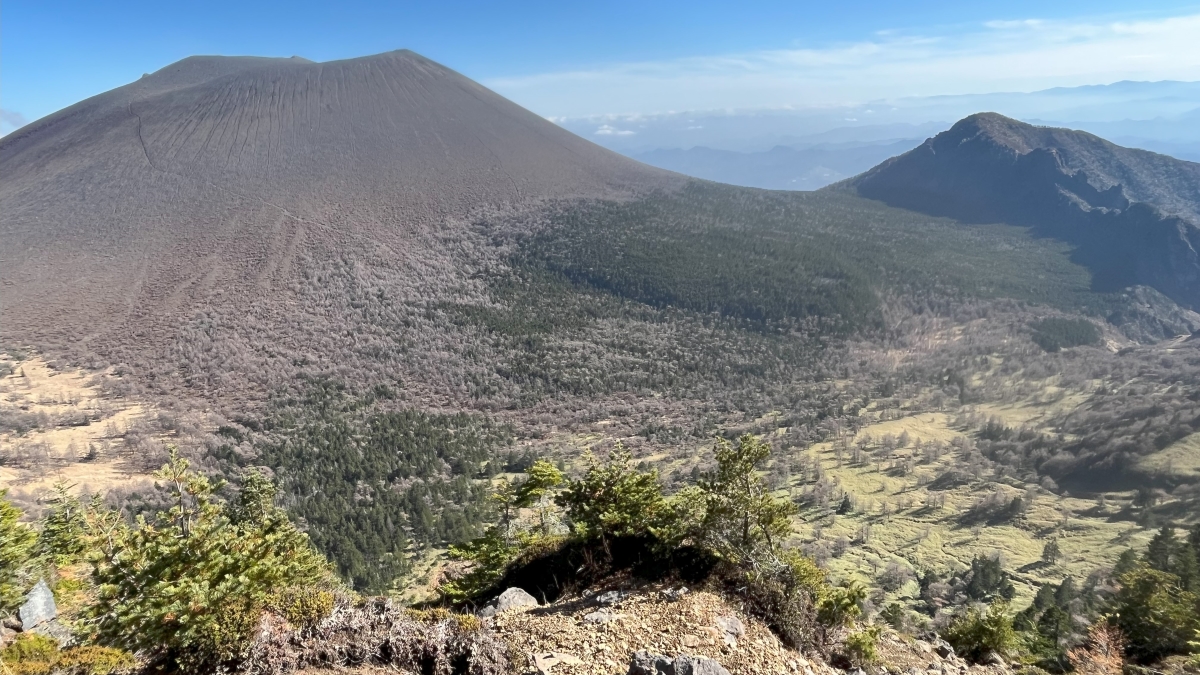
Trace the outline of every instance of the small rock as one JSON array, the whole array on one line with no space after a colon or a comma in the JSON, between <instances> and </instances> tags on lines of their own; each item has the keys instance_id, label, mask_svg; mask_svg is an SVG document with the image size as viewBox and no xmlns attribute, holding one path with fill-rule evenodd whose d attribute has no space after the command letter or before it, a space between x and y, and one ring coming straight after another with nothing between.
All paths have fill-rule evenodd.
<instances>
[{"instance_id":1,"label":"small rock","mask_svg":"<svg viewBox=\"0 0 1200 675\"><path fill-rule=\"evenodd\" d=\"M949 658L955 655L954 649L949 643L944 640L938 639L933 646L935 652L942 658Z\"/></svg>"},{"instance_id":2,"label":"small rock","mask_svg":"<svg viewBox=\"0 0 1200 675\"><path fill-rule=\"evenodd\" d=\"M596 624L603 624L622 619L625 616L607 609L602 609L585 615L583 618L585 622Z\"/></svg>"},{"instance_id":3,"label":"small rock","mask_svg":"<svg viewBox=\"0 0 1200 675\"><path fill-rule=\"evenodd\" d=\"M599 594L596 598L596 603L603 605L611 605L619 603L628 596L628 592L614 590Z\"/></svg>"},{"instance_id":4,"label":"small rock","mask_svg":"<svg viewBox=\"0 0 1200 675\"><path fill-rule=\"evenodd\" d=\"M988 665L1005 666L1006 662L1000 654L994 651L989 651L983 656L982 663Z\"/></svg>"},{"instance_id":5,"label":"small rock","mask_svg":"<svg viewBox=\"0 0 1200 675\"><path fill-rule=\"evenodd\" d=\"M744 625L737 617L727 616L719 617L715 620L716 626L724 632L734 636L739 637L743 635L745 631Z\"/></svg>"},{"instance_id":6,"label":"small rock","mask_svg":"<svg viewBox=\"0 0 1200 675\"><path fill-rule=\"evenodd\" d=\"M2 650L9 644L19 635L19 631L14 630L0 624L0 650Z\"/></svg>"},{"instance_id":7,"label":"small rock","mask_svg":"<svg viewBox=\"0 0 1200 675\"><path fill-rule=\"evenodd\" d=\"M673 675L730 675L729 671L724 668L720 663L711 658L686 655L678 655L674 660Z\"/></svg>"},{"instance_id":8,"label":"small rock","mask_svg":"<svg viewBox=\"0 0 1200 675\"><path fill-rule=\"evenodd\" d=\"M705 657L681 654L673 659L665 656L652 654L644 651L640 651L633 654L627 675L731 675L728 671L715 660Z\"/></svg>"},{"instance_id":9,"label":"small rock","mask_svg":"<svg viewBox=\"0 0 1200 675\"><path fill-rule=\"evenodd\" d=\"M737 638L743 635L745 631L743 623L738 618L729 616L724 616L716 618L715 622L721 633L723 639L730 648L736 648L737 644Z\"/></svg>"},{"instance_id":10,"label":"small rock","mask_svg":"<svg viewBox=\"0 0 1200 675\"><path fill-rule=\"evenodd\" d=\"M544 653L534 654L532 658L535 668L540 673L544 674L549 673L552 667L559 664L576 665L583 664L579 658L567 653L555 652Z\"/></svg>"},{"instance_id":11,"label":"small rock","mask_svg":"<svg viewBox=\"0 0 1200 675\"><path fill-rule=\"evenodd\" d=\"M652 654L645 651L637 651L632 655L627 675L676 675L673 660L665 656Z\"/></svg>"},{"instance_id":12,"label":"small rock","mask_svg":"<svg viewBox=\"0 0 1200 675\"><path fill-rule=\"evenodd\" d=\"M669 589L662 591L662 595L669 601L677 601L683 598L689 591L689 589L685 587L681 587L677 589Z\"/></svg>"},{"instance_id":13,"label":"small rock","mask_svg":"<svg viewBox=\"0 0 1200 675\"><path fill-rule=\"evenodd\" d=\"M26 597L26 602L18 609L23 631L28 631L37 626L55 619L57 615L57 610L53 595L43 578L35 586Z\"/></svg>"}]
</instances>

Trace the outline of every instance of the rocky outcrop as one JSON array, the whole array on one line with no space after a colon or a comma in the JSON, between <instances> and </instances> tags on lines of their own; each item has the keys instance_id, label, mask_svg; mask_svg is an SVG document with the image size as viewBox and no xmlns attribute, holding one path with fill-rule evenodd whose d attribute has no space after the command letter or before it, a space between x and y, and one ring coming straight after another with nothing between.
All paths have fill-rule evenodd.
<instances>
[{"instance_id":1,"label":"rocky outcrop","mask_svg":"<svg viewBox=\"0 0 1200 675\"><path fill-rule=\"evenodd\" d=\"M556 675L758 675L762 673L806 675L844 675L855 668L837 669L820 655L800 653L783 645L764 623L742 611L738 600L710 590L683 591L673 586L648 585L636 587L609 588L558 599L533 611L504 612L484 621L484 628L508 645L510 653L524 654L529 670ZM875 675L1012 675L1009 666L972 664L956 656L948 644L938 639L922 640L885 630L878 644L879 659L869 670Z\"/></svg>"},{"instance_id":2,"label":"rocky outcrop","mask_svg":"<svg viewBox=\"0 0 1200 675\"><path fill-rule=\"evenodd\" d=\"M730 675L729 671L713 659L682 654L672 658L643 651L633 653L627 675Z\"/></svg>"}]
</instances>

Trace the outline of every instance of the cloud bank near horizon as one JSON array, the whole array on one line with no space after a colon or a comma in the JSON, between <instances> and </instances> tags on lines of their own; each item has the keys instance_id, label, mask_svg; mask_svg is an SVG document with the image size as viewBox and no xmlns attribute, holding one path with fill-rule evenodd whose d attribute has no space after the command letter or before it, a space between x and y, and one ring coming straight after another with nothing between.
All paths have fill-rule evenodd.
<instances>
[{"instance_id":1,"label":"cloud bank near horizon","mask_svg":"<svg viewBox=\"0 0 1200 675\"><path fill-rule=\"evenodd\" d=\"M1109 83L1122 80L1200 80L1200 14L1133 21L1046 21L1040 20L992 21L951 32L919 35L886 31L859 42L818 47L801 47L638 63L619 63L598 68L484 80L484 84L526 107L552 118L586 117L608 114L652 114L672 111L836 106L905 97L1035 90L1051 87Z\"/></svg>"}]
</instances>

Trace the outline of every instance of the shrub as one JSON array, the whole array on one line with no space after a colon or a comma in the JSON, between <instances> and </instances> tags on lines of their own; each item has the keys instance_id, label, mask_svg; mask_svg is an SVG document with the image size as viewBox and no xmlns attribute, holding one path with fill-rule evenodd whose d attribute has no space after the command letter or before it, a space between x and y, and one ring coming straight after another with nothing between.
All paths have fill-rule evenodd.
<instances>
[{"instance_id":1,"label":"shrub","mask_svg":"<svg viewBox=\"0 0 1200 675\"><path fill-rule=\"evenodd\" d=\"M1189 652L1188 642L1200 628L1200 601L1195 594L1181 590L1177 576L1142 565L1118 578L1120 586L1112 605L1115 615L1115 623L1124 633L1129 642L1127 651L1130 657L1139 662L1150 662L1169 655Z\"/></svg>"},{"instance_id":2,"label":"shrub","mask_svg":"<svg viewBox=\"0 0 1200 675\"><path fill-rule=\"evenodd\" d=\"M757 472L770 453L770 446L748 434L741 437L736 446L724 439L719 439L714 449L717 463L717 470L699 484L704 493L706 509L703 527L704 542L718 555L735 564L756 566L775 554L792 530L792 517L797 511L792 502L774 497Z\"/></svg>"},{"instance_id":3,"label":"shrub","mask_svg":"<svg viewBox=\"0 0 1200 675\"><path fill-rule=\"evenodd\" d=\"M581 479L569 481L566 488L556 497L555 502L564 509L574 534L583 538L597 538L603 543L614 537L629 537L647 534L667 513L667 504L663 496L656 469L648 472L640 472L630 467L633 455L619 444L612 452L607 462L601 462L589 452L585 457L588 467Z\"/></svg>"},{"instance_id":4,"label":"shrub","mask_svg":"<svg viewBox=\"0 0 1200 675\"><path fill-rule=\"evenodd\" d=\"M172 450L169 462L155 475L166 483L176 505L148 521L142 518L132 527L112 512L96 511L90 517L93 545L98 551L92 572L98 596L89 611L98 643L162 657L187 671L208 670L240 656L276 590L302 586L331 587L331 573L325 561L312 550L307 537L291 524L284 513L273 505L274 492L266 478L247 476L247 487L234 507L228 510L213 498L214 485L188 469L188 463ZM322 605L316 595L294 607L300 615Z\"/></svg>"},{"instance_id":5,"label":"shrub","mask_svg":"<svg viewBox=\"0 0 1200 675\"><path fill-rule=\"evenodd\" d=\"M36 533L19 521L23 514L7 498L7 488L0 491L0 541L5 542L0 548L0 612L8 612L20 605L23 589L20 575L31 559Z\"/></svg>"},{"instance_id":6,"label":"shrub","mask_svg":"<svg viewBox=\"0 0 1200 675\"><path fill-rule=\"evenodd\" d=\"M56 660L58 653L58 644L53 638L33 633L22 633L17 635L16 639L0 653L0 661L6 665L40 663L52 664Z\"/></svg>"},{"instance_id":7,"label":"shrub","mask_svg":"<svg viewBox=\"0 0 1200 675\"><path fill-rule=\"evenodd\" d=\"M679 572L696 562L707 576L719 558L719 577L746 600L748 607L775 631L782 641L794 647L810 647L819 631L818 604L826 601L831 592L824 573L811 558L781 547L791 530L795 506L771 493L757 471L771 449L747 434L735 445L723 439L716 442L717 471L671 497L664 497L656 471L641 472L632 467L632 455L619 444L604 463L587 454L587 468L581 478L569 481L555 499L571 529L571 538L546 533L547 514L539 512L536 527L514 523L514 508L544 501L562 476L546 462L533 462L529 480L517 486L502 482L492 500L502 507L499 522L482 537L468 543L451 547L450 556L474 563L472 569L438 589L448 600L461 601L496 590L496 584L540 587L552 576L554 586L570 583L584 570L596 573L606 564L621 564L658 575L668 570ZM564 575L531 573L540 561L565 566ZM866 594L859 587L851 601L855 610Z\"/></svg>"},{"instance_id":8,"label":"shrub","mask_svg":"<svg viewBox=\"0 0 1200 675\"><path fill-rule=\"evenodd\" d=\"M483 625L476 615L456 613L444 607L434 607L427 609L406 609L405 615L418 622L428 624L436 624L450 620L458 632L467 633L480 630Z\"/></svg>"},{"instance_id":9,"label":"shrub","mask_svg":"<svg viewBox=\"0 0 1200 675\"><path fill-rule=\"evenodd\" d=\"M117 649L95 646L82 646L69 648L62 651L54 665L55 672L70 675L109 675L133 671L137 664L133 656L127 652Z\"/></svg>"},{"instance_id":10,"label":"shrub","mask_svg":"<svg viewBox=\"0 0 1200 675\"><path fill-rule=\"evenodd\" d=\"M727 578L746 601L752 612L763 619L785 644L793 648L824 647L823 643L814 643L814 639L821 635L817 605L830 593L825 573L812 559L793 551L784 551L780 557L781 565L756 569L733 568L725 573Z\"/></svg>"},{"instance_id":11,"label":"shrub","mask_svg":"<svg viewBox=\"0 0 1200 675\"><path fill-rule=\"evenodd\" d=\"M464 574L441 584L437 589L440 594L451 601L458 602L474 597L491 588L504 574L507 568L521 550L518 543L507 541L499 527L492 527L483 536L462 544L450 545L448 555L451 559L468 561L471 565L470 569Z\"/></svg>"},{"instance_id":12,"label":"shrub","mask_svg":"<svg viewBox=\"0 0 1200 675\"><path fill-rule=\"evenodd\" d=\"M1194 654L1191 660L1193 666L1199 668L1200 668L1200 629L1198 629L1195 636L1196 640L1188 643L1194 653Z\"/></svg>"},{"instance_id":13,"label":"shrub","mask_svg":"<svg viewBox=\"0 0 1200 675\"><path fill-rule=\"evenodd\" d=\"M971 661L979 662L991 651L1004 656L1009 656L1015 652L1017 645L1017 634L1013 627L1011 618L1007 616L1007 603L998 601L985 609L973 607L954 619L944 632L942 637L953 646L957 654Z\"/></svg>"},{"instance_id":14,"label":"shrub","mask_svg":"<svg viewBox=\"0 0 1200 675\"><path fill-rule=\"evenodd\" d=\"M872 664L878 659L877 646L883 630L878 626L871 625L851 633L847 637L844 644L844 648L846 655L854 665L861 667Z\"/></svg>"},{"instance_id":15,"label":"shrub","mask_svg":"<svg viewBox=\"0 0 1200 675\"><path fill-rule=\"evenodd\" d=\"M0 653L0 669L7 675L108 675L133 671L137 664L133 656L123 650L93 646L79 646L60 651L57 641L47 636L31 633L20 633L13 642Z\"/></svg>"},{"instance_id":16,"label":"shrub","mask_svg":"<svg viewBox=\"0 0 1200 675\"><path fill-rule=\"evenodd\" d=\"M1089 628L1087 638L1083 644L1068 651L1068 660L1076 672L1088 675L1121 675L1123 669L1124 653L1126 642L1120 629L1106 621L1098 621Z\"/></svg>"},{"instance_id":17,"label":"shrub","mask_svg":"<svg viewBox=\"0 0 1200 675\"><path fill-rule=\"evenodd\" d=\"M310 586L290 586L272 594L266 604L289 622L294 628L311 628L332 612L335 601L334 595L329 589Z\"/></svg>"},{"instance_id":18,"label":"shrub","mask_svg":"<svg viewBox=\"0 0 1200 675\"><path fill-rule=\"evenodd\" d=\"M902 631L906 628L907 618L903 606L898 603L894 602L887 605L884 609L880 611L879 617L895 630Z\"/></svg>"},{"instance_id":19,"label":"shrub","mask_svg":"<svg viewBox=\"0 0 1200 675\"><path fill-rule=\"evenodd\" d=\"M36 547L38 554L45 556L58 565L69 565L80 560L86 549L84 507L77 498L68 493L67 484L59 483L54 486L54 495L51 500L51 507L42 520L42 524Z\"/></svg>"},{"instance_id":20,"label":"shrub","mask_svg":"<svg viewBox=\"0 0 1200 675\"><path fill-rule=\"evenodd\" d=\"M965 586L964 591L968 598L977 601L990 601L997 598L1007 601L1011 600L1015 597L1016 591L1009 574L1004 568L998 556L977 555L972 561L969 573L969 580Z\"/></svg>"}]
</instances>

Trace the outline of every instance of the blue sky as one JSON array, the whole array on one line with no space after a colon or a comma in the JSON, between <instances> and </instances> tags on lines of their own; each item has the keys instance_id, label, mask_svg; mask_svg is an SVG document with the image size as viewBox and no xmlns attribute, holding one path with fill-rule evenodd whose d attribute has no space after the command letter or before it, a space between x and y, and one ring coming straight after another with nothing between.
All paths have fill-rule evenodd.
<instances>
[{"instance_id":1,"label":"blue sky","mask_svg":"<svg viewBox=\"0 0 1200 675\"><path fill-rule=\"evenodd\" d=\"M0 95L5 131L192 54L300 55L315 60L345 58L410 47L479 81L548 117L649 113L674 110L826 105L900 96L1032 89L1133 79L1200 79L1200 5L1196 2L1033 1L967 2L960 0L865 1L679 2L408 2L216 1L201 3L8 0L0 22Z\"/></svg>"}]
</instances>

